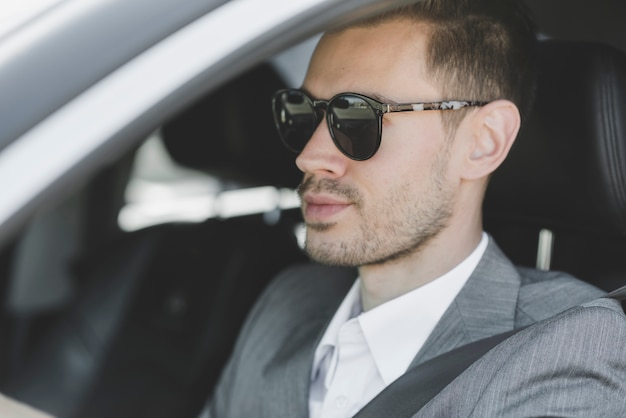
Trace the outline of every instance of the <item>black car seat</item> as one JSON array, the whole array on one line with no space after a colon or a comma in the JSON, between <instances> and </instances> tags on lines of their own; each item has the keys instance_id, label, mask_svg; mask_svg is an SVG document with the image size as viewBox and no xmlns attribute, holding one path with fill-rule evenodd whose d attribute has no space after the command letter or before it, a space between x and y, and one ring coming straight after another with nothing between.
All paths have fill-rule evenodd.
<instances>
[{"instance_id":1,"label":"black car seat","mask_svg":"<svg viewBox=\"0 0 626 418\"><path fill-rule=\"evenodd\" d=\"M567 271L606 290L612 290L626 283L626 54L605 44L580 42L545 41L540 44L538 84L534 108L507 159L494 175L488 189L484 207L486 228L512 260L519 264L535 267L539 254L539 268Z\"/></svg>"},{"instance_id":2,"label":"black car seat","mask_svg":"<svg viewBox=\"0 0 626 418\"><path fill-rule=\"evenodd\" d=\"M3 390L6 394L60 417L194 417L210 393L251 304L273 276L287 265L306 259L296 242L294 227L299 214L280 213L279 217L260 214L228 219L210 219L200 224L175 223L156 226L125 234L81 256L74 266L75 276L81 287L76 300L40 343L28 362ZM300 176L290 155L281 147L272 123L270 100L272 92L284 86L270 65L261 65L220 89L164 126L162 130L163 139L173 158L185 166L201 169L234 181L251 185L296 186Z\"/></svg>"}]
</instances>

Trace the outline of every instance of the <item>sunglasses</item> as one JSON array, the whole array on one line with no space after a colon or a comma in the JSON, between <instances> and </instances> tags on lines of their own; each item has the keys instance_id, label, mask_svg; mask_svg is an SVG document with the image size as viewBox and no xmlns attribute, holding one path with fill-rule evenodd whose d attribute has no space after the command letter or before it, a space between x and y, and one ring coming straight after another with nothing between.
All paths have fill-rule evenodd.
<instances>
[{"instance_id":1,"label":"sunglasses","mask_svg":"<svg viewBox=\"0 0 626 418\"><path fill-rule=\"evenodd\" d=\"M365 95L354 93L340 93L328 100L315 100L299 89L278 90L274 95L272 103L275 123L282 141L287 148L298 154L302 151L325 115L331 137L336 147L345 155L353 160L362 161L371 158L380 146L382 134L382 118L385 113L412 111L443 110L456 110L473 106L482 106L488 103L479 101L447 101L405 104L386 104Z\"/></svg>"}]
</instances>

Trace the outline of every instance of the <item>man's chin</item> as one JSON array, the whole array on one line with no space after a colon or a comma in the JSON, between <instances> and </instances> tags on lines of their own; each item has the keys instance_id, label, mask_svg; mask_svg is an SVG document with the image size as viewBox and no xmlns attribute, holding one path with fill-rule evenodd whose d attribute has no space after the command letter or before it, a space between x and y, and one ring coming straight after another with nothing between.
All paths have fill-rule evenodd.
<instances>
[{"instance_id":1,"label":"man's chin","mask_svg":"<svg viewBox=\"0 0 626 418\"><path fill-rule=\"evenodd\" d=\"M358 267L358 264L354 257L349 254L344 253L345 249L342 245L330 245L326 243L307 239L304 249L311 260L323 264L335 267ZM344 252L340 249L344 248Z\"/></svg>"},{"instance_id":2,"label":"man's chin","mask_svg":"<svg viewBox=\"0 0 626 418\"><path fill-rule=\"evenodd\" d=\"M305 227L306 225L307 231L307 236L308 236L313 233L321 233L328 232L338 224L335 222L306 222Z\"/></svg>"}]
</instances>

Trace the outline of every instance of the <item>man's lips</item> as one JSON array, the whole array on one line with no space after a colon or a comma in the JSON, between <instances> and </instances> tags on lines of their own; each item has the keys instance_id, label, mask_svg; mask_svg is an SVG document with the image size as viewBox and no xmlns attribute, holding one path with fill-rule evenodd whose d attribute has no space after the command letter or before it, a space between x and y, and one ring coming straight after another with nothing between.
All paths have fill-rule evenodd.
<instances>
[{"instance_id":1,"label":"man's lips","mask_svg":"<svg viewBox=\"0 0 626 418\"><path fill-rule=\"evenodd\" d=\"M327 221L335 215L352 205L350 202L346 202L329 196L305 195L303 198L303 208L304 216L307 221Z\"/></svg>"}]
</instances>

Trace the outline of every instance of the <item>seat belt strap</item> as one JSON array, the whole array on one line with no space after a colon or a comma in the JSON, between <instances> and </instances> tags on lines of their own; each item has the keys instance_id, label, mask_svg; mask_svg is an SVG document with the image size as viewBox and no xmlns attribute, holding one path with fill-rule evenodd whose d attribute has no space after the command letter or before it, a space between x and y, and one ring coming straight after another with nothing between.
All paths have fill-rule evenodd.
<instances>
[{"instance_id":1,"label":"seat belt strap","mask_svg":"<svg viewBox=\"0 0 626 418\"><path fill-rule=\"evenodd\" d=\"M385 389L354 416L354 418L378 418L386 416L397 418L409 418L416 413L468 367L498 344L525 328L520 328L473 342L457 348L421 364L409 370ZM602 297L620 300L626 300L626 286L625 286Z\"/></svg>"},{"instance_id":2,"label":"seat belt strap","mask_svg":"<svg viewBox=\"0 0 626 418\"><path fill-rule=\"evenodd\" d=\"M414 414L473 363L492 348L522 329L518 329L495 335L457 348L434 358L410 369L403 375L387 387L354 416L354 418L377 418L385 416L397 418L410 417Z\"/></svg>"}]
</instances>

